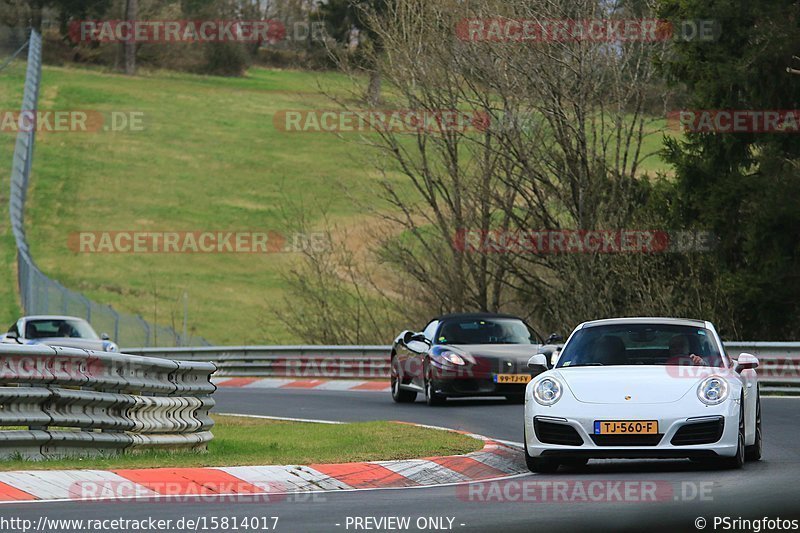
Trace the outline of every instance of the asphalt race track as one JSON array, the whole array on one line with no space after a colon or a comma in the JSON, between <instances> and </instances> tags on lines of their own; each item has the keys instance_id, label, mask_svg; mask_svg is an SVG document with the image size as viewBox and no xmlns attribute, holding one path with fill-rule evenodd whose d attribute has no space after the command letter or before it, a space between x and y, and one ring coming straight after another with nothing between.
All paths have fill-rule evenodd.
<instances>
[{"instance_id":1,"label":"asphalt race track","mask_svg":"<svg viewBox=\"0 0 800 533\"><path fill-rule=\"evenodd\" d=\"M354 517L410 517L410 530L503 531L542 531L552 527L564 531L588 530L599 531L712 531L755 530L736 526L732 519L795 519L800 517L800 444L798 438L800 423L800 400L785 398L767 398L763 400L764 458L737 471L710 470L689 461L593 461L586 469L564 470L555 475L527 475L510 481L515 489L524 484L558 482L578 483L651 482L674 487L669 498L660 497L655 501L584 501L554 497L544 501L495 501L520 499L521 490L510 491L504 498L501 491L491 492L488 481L472 486L382 490L291 495L269 502L215 500L208 497L170 501L5 504L0 510L1 516L37 520L43 515L51 519L87 518L170 519L205 517L279 517L276 531L343 531L392 530L393 523L362 522L358 529ZM420 402L410 405L393 404L388 393L221 388L216 392L217 412L347 421L368 420L401 420L465 430L516 443L522 441L522 406L489 400L451 400L445 407L431 408ZM452 527L445 518L442 524L424 521L428 517L452 518ZM719 524L714 529L714 517L728 517L731 521ZM500 497L486 503L483 494L493 494ZM703 529L694 526L699 518L707 520Z\"/></svg>"}]
</instances>

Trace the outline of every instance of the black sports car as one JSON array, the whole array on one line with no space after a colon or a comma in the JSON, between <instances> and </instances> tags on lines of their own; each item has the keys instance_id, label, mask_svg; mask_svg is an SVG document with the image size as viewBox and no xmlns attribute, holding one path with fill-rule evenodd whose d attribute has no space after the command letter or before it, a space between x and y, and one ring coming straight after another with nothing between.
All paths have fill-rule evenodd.
<instances>
[{"instance_id":1,"label":"black sports car","mask_svg":"<svg viewBox=\"0 0 800 533\"><path fill-rule=\"evenodd\" d=\"M472 314L451 314L432 319L422 332L404 331L394 340L391 356L391 388L393 400L403 403L415 401L419 392L424 393L428 405L439 405L448 397L485 396L504 396L511 401L523 401L526 385L539 370L528 369L527 363L530 357L539 353L551 355L556 346L545 346L540 336L521 319L510 315L476 313ZM547 343L555 343L563 340L553 333Z\"/></svg>"}]
</instances>

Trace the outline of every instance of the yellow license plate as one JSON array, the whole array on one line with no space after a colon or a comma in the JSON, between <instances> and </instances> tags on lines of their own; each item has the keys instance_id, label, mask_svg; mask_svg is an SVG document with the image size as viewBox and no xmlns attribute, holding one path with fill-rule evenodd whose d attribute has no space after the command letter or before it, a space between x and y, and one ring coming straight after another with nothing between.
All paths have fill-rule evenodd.
<instances>
[{"instance_id":1,"label":"yellow license plate","mask_svg":"<svg viewBox=\"0 0 800 533\"><path fill-rule=\"evenodd\" d=\"M595 434L658 434L658 422L654 420L638 420L636 421L595 421Z\"/></svg>"},{"instance_id":2,"label":"yellow license plate","mask_svg":"<svg viewBox=\"0 0 800 533\"><path fill-rule=\"evenodd\" d=\"M495 381L499 384L509 384L507 383L516 384L527 384L532 378L532 376L527 374L499 374L495 376Z\"/></svg>"}]
</instances>

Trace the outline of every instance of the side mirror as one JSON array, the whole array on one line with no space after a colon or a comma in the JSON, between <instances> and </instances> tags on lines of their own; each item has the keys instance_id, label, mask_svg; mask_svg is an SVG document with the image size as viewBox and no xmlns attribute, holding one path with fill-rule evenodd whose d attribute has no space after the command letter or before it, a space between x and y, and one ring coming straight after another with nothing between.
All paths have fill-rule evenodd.
<instances>
[{"instance_id":1,"label":"side mirror","mask_svg":"<svg viewBox=\"0 0 800 533\"><path fill-rule=\"evenodd\" d=\"M741 353L738 358L736 364L735 370L738 372L749 369L754 369L759 366L759 362L757 358L753 355L748 353Z\"/></svg>"},{"instance_id":2,"label":"side mirror","mask_svg":"<svg viewBox=\"0 0 800 533\"><path fill-rule=\"evenodd\" d=\"M527 365L529 369L534 370L541 370L541 368L547 369L547 357L543 354L540 353L533 356L529 359Z\"/></svg>"},{"instance_id":3,"label":"side mirror","mask_svg":"<svg viewBox=\"0 0 800 533\"><path fill-rule=\"evenodd\" d=\"M5 335L6 338L9 339L18 339L18 333L15 331L8 331Z\"/></svg>"},{"instance_id":4,"label":"side mirror","mask_svg":"<svg viewBox=\"0 0 800 533\"><path fill-rule=\"evenodd\" d=\"M552 333L548 338L546 342L546 344L555 344L562 343L564 339L562 338L564 337L557 333Z\"/></svg>"},{"instance_id":5,"label":"side mirror","mask_svg":"<svg viewBox=\"0 0 800 533\"><path fill-rule=\"evenodd\" d=\"M104 340L110 340L110 336L106 333L101 333L100 336L101 339Z\"/></svg>"},{"instance_id":6,"label":"side mirror","mask_svg":"<svg viewBox=\"0 0 800 533\"><path fill-rule=\"evenodd\" d=\"M410 331L406 331L403 336L402 341L406 348L412 352L419 354L425 353L431 345L430 341L428 341L422 333L417 333Z\"/></svg>"},{"instance_id":7,"label":"side mirror","mask_svg":"<svg viewBox=\"0 0 800 533\"><path fill-rule=\"evenodd\" d=\"M427 344L427 340L422 333L416 333L409 330L404 333L402 340L403 344L407 345L412 342L416 341L421 342L426 342Z\"/></svg>"}]
</instances>

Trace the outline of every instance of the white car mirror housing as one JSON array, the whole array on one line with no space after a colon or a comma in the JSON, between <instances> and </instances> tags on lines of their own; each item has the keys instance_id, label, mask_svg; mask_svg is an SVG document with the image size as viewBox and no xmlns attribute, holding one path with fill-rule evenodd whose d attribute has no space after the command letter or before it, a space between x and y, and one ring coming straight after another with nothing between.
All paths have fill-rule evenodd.
<instances>
[{"instance_id":1,"label":"white car mirror housing","mask_svg":"<svg viewBox=\"0 0 800 533\"><path fill-rule=\"evenodd\" d=\"M741 353L738 358L736 364L736 371L739 372L749 369L754 369L759 366L759 362L757 358L753 355L748 353Z\"/></svg>"},{"instance_id":2,"label":"white car mirror housing","mask_svg":"<svg viewBox=\"0 0 800 533\"><path fill-rule=\"evenodd\" d=\"M532 356L527 363L528 368L532 370L538 370L542 367L547 368L547 358L545 354L540 353Z\"/></svg>"}]
</instances>

